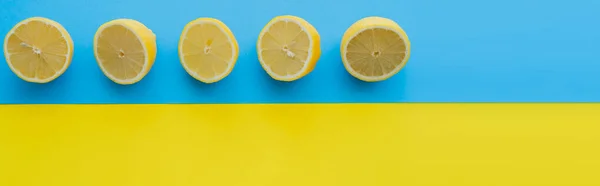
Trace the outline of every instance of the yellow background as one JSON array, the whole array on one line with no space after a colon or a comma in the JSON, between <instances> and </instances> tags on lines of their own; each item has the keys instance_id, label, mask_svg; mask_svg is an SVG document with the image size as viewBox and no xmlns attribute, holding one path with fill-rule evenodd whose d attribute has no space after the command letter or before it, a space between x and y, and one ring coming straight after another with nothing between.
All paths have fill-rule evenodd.
<instances>
[{"instance_id":1,"label":"yellow background","mask_svg":"<svg viewBox=\"0 0 600 186\"><path fill-rule=\"evenodd\" d=\"M0 105L0 186L178 186L298 186L449 185L600 185L600 104L335 104L243 105Z\"/></svg>"}]
</instances>

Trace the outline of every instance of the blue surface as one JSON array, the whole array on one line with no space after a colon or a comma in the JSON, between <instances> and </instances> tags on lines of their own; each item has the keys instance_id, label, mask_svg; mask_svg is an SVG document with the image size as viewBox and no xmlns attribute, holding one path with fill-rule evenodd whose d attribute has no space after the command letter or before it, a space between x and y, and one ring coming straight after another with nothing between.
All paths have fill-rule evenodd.
<instances>
[{"instance_id":1,"label":"blue surface","mask_svg":"<svg viewBox=\"0 0 600 186\"><path fill-rule=\"evenodd\" d=\"M0 0L0 34L5 35L15 23L32 16L43 16L60 22L70 33L75 43L75 52L72 64L65 74L49 84L33 84L22 81L9 70L2 55L0 67L0 103L243 103L292 102L596 102L600 100L600 0L559 1L555 0L498 0L494 1L472 0L258 0L251 1L233 0L208 1L190 0L151 1L147 0L95 0L86 2L73 0ZM378 83L364 83L355 79L346 72L340 60L339 43L346 28L359 19L371 15L392 18L404 28L412 41L412 55L406 67L391 79ZM260 68L255 49L256 39L261 29L273 16L288 14L303 17L317 28L321 36L323 53L314 71L299 81L289 83L275 82ZM153 30L157 36L158 52L154 67L142 81L132 86L121 86L110 81L99 70L92 53L92 39L96 30L102 23L117 18L132 18L140 21ZM232 29L239 43L240 51L238 62L230 76L215 84L207 85L194 80L181 67L177 54L177 44L181 31L186 23L198 17L214 17L220 19Z\"/></svg>"}]
</instances>

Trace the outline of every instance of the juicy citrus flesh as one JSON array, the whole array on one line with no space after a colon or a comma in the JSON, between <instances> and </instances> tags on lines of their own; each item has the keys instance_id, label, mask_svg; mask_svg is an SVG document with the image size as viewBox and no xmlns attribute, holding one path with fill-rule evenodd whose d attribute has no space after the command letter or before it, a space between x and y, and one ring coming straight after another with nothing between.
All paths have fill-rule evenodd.
<instances>
[{"instance_id":1,"label":"juicy citrus flesh","mask_svg":"<svg viewBox=\"0 0 600 186\"><path fill-rule=\"evenodd\" d=\"M410 45L407 37L403 30L395 23L388 19L376 17L371 17L360 20L350 27L344 37L342 44L342 56L345 67L352 75L359 79L366 81L381 81L389 78L399 72L403 67L408 59L410 54Z\"/></svg>"},{"instance_id":2,"label":"juicy citrus flesh","mask_svg":"<svg viewBox=\"0 0 600 186\"><path fill-rule=\"evenodd\" d=\"M49 19L40 17L34 17L25 20L19 23L7 34L4 45L5 54L6 60L10 68L17 76L26 81L37 83L46 83L51 81L63 74L71 63L73 48L73 43L67 31L58 23Z\"/></svg>"},{"instance_id":3,"label":"juicy citrus flesh","mask_svg":"<svg viewBox=\"0 0 600 186\"><path fill-rule=\"evenodd\" d=\"M207 83L217 82L227 76L232 70L236 62L238 54L238 44L233 34L225 24L218 20L210 18L199 18L187 24L181 36L179 46L179 52L180 60L184 68L191 76L200 81Z\"/></svg>"},{"instance_id":4,"label":"juicy citrus flesh","mask_svg":"<svg viewBox=\"0 0 600 186\"><path fill-rule=\"evenodd\" d=\"M365 76L369 76L380 77L393 72L396 67L401 65L402 62L406 55L406 46L398 34L391 30L379 28L371 28L363 31L350 40L346 53L346 57L351 68L356 72Z\"/></svg>"},{"instance_id":5,"label":"juicy citrus flesh","mask_svg":"<svg viewBox=\"0 0 600 186\"><path fill-rule=\"evenodd\" d=\"M303 77L312 71L317 61L320 54L320 41L319 36L315 28L303 19L293 16L280 16L273 19L262 31L257 44L259 59L263 67L272 78L283 81L292 81Z\"/></svg>"},{"instance_id":6,"label":"juicy citrus flesh","mask_svg":"<svg viewBox=\"0 0 600 186\"><path fill-rule=\"evenodd\" d=\"M156 53L156 49L155 36L150 30L140 23L136 21L127 19L117 19L104 24L98 30L94 42L95 55L98 63L104 74L113 81L119 84L132 84L138 82L147 74L153 63Z\"/></svg>"}]
</instances>

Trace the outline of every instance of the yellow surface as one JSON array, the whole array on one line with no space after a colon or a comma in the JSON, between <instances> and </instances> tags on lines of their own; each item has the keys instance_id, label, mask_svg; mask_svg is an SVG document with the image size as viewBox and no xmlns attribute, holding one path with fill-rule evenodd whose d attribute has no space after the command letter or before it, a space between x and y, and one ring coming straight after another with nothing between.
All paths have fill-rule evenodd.
<instances>
[{"instance_id":1,"label":"yellow surface","mask_svg":"<svg viewBox=\"0 0 600 186\"><path fill-rule=\"evenodd\" d=\"M73 54L73 42L69 34L63 26L57 22L43 17L31 17L20 22L11 29L6 36L4 44L4 54L9 67L18 77L28 82L41 83L47 83L57 78L64 73L70 65Z\"/></svg>"},{"instance_id":2,"label":"yellow surface","mask_svg":"<svg viewBox=\"0 0 600 186\"><path fill-rule=\"evenodd\" d=\"M282 16L277 16L270 20L260 33L257 42L257 52L260 63L263 68L273 79L281 81L293 81L302 78L311 72L314 68L321 54L320 41L320 36L315 27L305 20L299 17L290 15L284 15Z\"/></svg>"},{"instance_id":3,"label":"yellow surface","mask_svg":"<svg viewBox=\"0 0 600 186\"><path fill-rule=\"evenodd\" d=\"M94 53L97 62L104 75L116 83L126 85L135 83L143 79L152 67L156 56L157 47L156 44L156 36L151 30L141 23L135 20L129 19L115 19L100 26L97 31L94 38Z\"/></svg>"},{"instance_id":4,"label":"yellow surface","mask_svg":"<svg viewBox=\"0 0 600 186\"><path fill-rule=\"evenodd\" d=\"M221 186L313 186L347 186L450 185L457 186L480 185L600 185L600 104L336 104L328 105L309 104L305 105L35 105L0 105L2 116L0 127L0 186L55 186L196 186L200 185Z\"/></svg>"},{"instance_id":5,"label":"yellow surface","mask_svg":"<svg viewBox=\"0 0 600 186\"><path fill-rule=\"evenodd\" d=\"M410 56L410 42L406 33L397 23L390 19L376 16L371 16L358 20L347 29L344 34L340 46L341 54L343 63L346 69L350 74L358 79L369 82L382 81L387 79L398 73L406 64Z\"/></svg>"},{"instance_id":6,"label":"yellow surface","mask_svg":"<svg viewBox=\"0 0 600 186\"><path fill-rule=\"evenodd\" d=\"M206 83L213 83L219 81L229 75L235 66L239 51L238 43L230 29L222 21L212 18L198 18L188 23L184 28L180 37L178 48L180 61L186 72L199 81Z\"/></svg>"}]
</instances>

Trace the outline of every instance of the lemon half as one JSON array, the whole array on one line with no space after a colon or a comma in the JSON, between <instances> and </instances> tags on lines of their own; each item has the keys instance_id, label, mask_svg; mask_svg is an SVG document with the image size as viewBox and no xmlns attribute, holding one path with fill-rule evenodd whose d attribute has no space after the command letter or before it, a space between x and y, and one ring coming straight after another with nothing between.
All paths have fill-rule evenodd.
<instances>
[{"instance_id":1,"label":"lemon half","mask_svg":"<svg viewBox=\"0 0 600 186\"><path fill-rule=\"evenodd\" d=\"M382 81L387 79L398 73L404 67L410 56L410 42L404 30L396 23L390 19L379 17L367 17L356 22L348 28L343 36L341 44L341 54L343 63L348 72L353 76L361 80L369 82Z\"/></svg>"},{"instance_id":2,"label":"lemon half","mask_svg":"<svg viewBox=\"0 0 600 186\"><path fill-rule=\"evenodd\" d=\"M313 70L321 54L320 43L320 37L317 31L313 26L303 19L295 16L286 15L284 16L278 16L274 18L264 27L259 36L257 43L257 52L260 63L265 71L274 79L281 81L293 81L305 76Z\"/></svg>"},{"instance_id":3,"label":"lemon half","mask_svg":"<svg viewBox=\"0 0 600 186\"><path fill-rule=\"evenodd\" d=\"M50 19L41 17L33 17L24 20L15 25L7 34L4 43L4 54L9 67L18 77L28 82L41 83L46 83L55 79L64 73L69 66L71 62L73 54L73 42L69 34L62 25Z\"/></svg>"},{"instance_id":4,"label":"lemon half","mask_svg":"<svg viewBox=\"0 0 600 186\"><path fill-rule=\"evenodd\" d=\"M229 75L235 65L239 51L237 42L231 30L222 22L213 18L199 18L192 21L186 25L180 37L179 46L179 55L181 63L184 68L191 76L200 81L207 83L211 83L219 81Z\"/></svg>"},{"instance_id":5,"label":"lemon half","mask_svg":"<svg viewBox=\"0 0 600 186\"><path fill-rule=\"evenodd\" d=\"M141 80L150 70L154 62L156 55L156 40L153 32L140 22L130 19L117 19L108 22L100 26L96 33L94 40L94 53L98 64L104 74L110 79L116 83L125 85L129 84L133 84Z\"/></svg>"}]
</instances>

